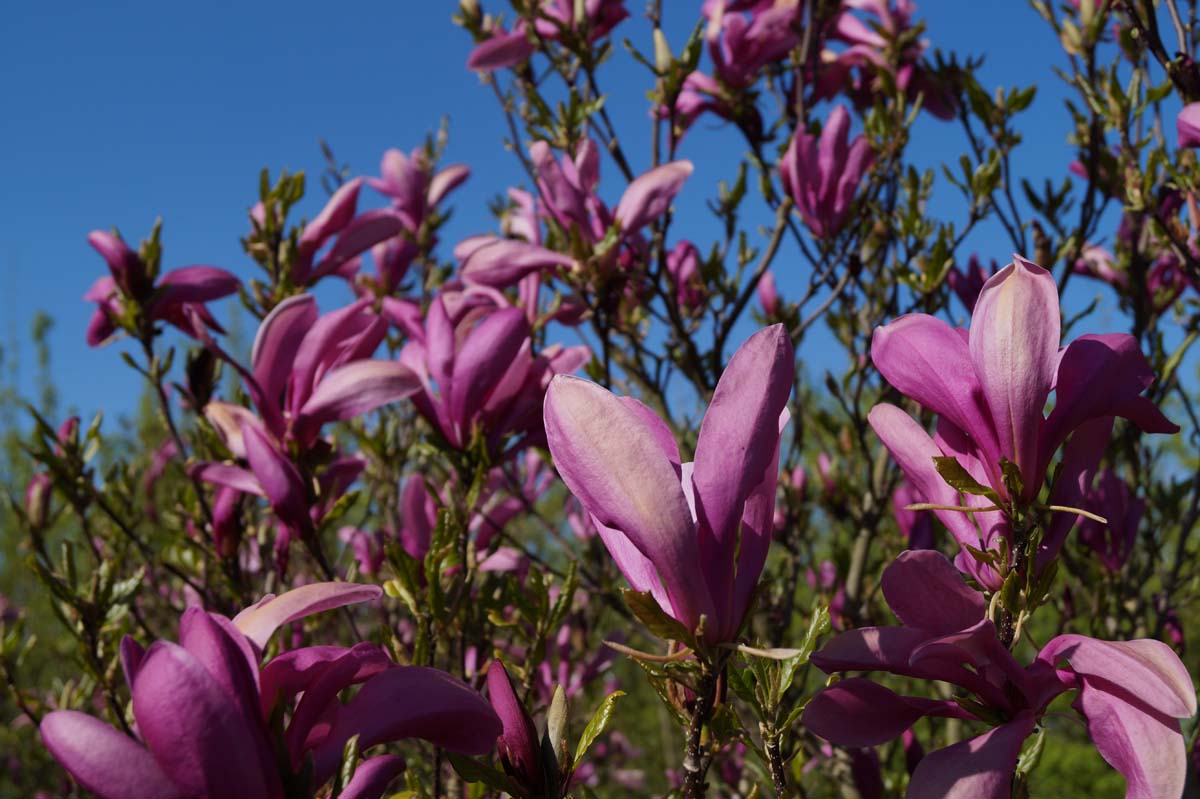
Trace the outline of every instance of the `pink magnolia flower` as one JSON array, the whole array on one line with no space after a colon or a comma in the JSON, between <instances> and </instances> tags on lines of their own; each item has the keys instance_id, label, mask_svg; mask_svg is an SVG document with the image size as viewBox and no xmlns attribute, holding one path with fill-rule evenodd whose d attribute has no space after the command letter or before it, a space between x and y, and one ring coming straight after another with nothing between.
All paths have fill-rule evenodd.
<instances>
[{"instance_id":1,"label":"pink magnolia flower","mask_svg":"<svg viewBox=\"0 0 1200 799\"><path fill-rule=\"evenodd\" d=\"M188 266L175 269L158 278L140 258L116 235L97 230L89 234L88 240L108 264L111 274L96 280L82 298L98 305L87 328L87 342L91 347L101 346L117 332L116 320L123 314L126 303L131 300L139 304L149 321L163 321L194 337L201 335L196 325L222 330L203 304L237 293L241 282L229 272L212 266Z\"/></svg>"},{"instance_id":2,"label":"pink magnolia flower","mask_svg":"<svg viewBox=\"0 0 1200 799\"><path fill-rule=\"evenodd\" d=\"M819 138L798 129L779 164L780 175L785 192L791 197L805 223L817 238L830 238L843 228L860 181L873 162L875 156L865 136L861 134L849 143L850 115L842 105L833 109Z\"/></svg>"},{"instance_id":3,"label":"pink magnolia flower","mask_svg":"<svg viewBox=\"0 0 1200 799\"><path fill-rule=\"evenodd\" d=\"M447 195L470 177L470 168L463 164L453 164L435 173L424 148L417 148L407 155L395 148L386 151L382 158L379 178L366 177L367 184L392 200L393 209L410 233L416 233L427 218Z\"/></svg>"},{"instance_id":4,"label":"pink magnolia flower","mask_svg":"<svg viewBox=\"0 0 1200 799\"><path fill-rule=\"evenodd\" d=\"M247 463L248 468L227 463L202 463L194 466L191 473L202 481L267 498L281 523L303 537L312 531L313 517L320 518L358 475L364 464L359 458L329 458L326 450L318 482L322 490L321 503L315 503L310 484L288 452L293 444L303 458L310 452L329 449L319 441L321 428L329 422L350 419L415 393L421 386L416 374L400 362L369 358L386 334L386 324L368 310L365 299L320 317L311 295L299 295L282 302L262 321L253 346L250 370L240 365L210 340L206 342L220 357L232 364L241 376L259 415L244 407L220 401L210 402L203 410L233 456Z\"/></svg>"},{"instance_id":5,"label":"pink magnolia flower","mask_svg":"<svg viewBox=\"0 0 1200 799\"><path fill-rule=\"evenodd\" d=\"M534 355L528 322L522 309L462 302L452 311L444 293L431 302L422 328L410 332L412 336L399 357L418 376L422 390L412 399L421 413L437 429L450 447L465 451L476 434L484 435L489 451L498 456L506 438L515 435L520 442L537 442L541 435L541 401L550 378L556 373L576 371L588 357L587 348L552 346Z\"/></svg>"},{"instance_id":6,"label":"pink magnolia flower","mask_svg":"<svg viewBox=\"0 0 1200 799\"><path fill-rule=\"evenodd\" d=\"M1004 502L1032 503L1040 493L1052 456L1066 443L1062 473L1054 487L1055 504L1072 505L1080 501L1079 476L1094 469L1107 442L1115 416L1127 417L1146 432L1174 433L1178 429L1142 394L1154 377L1134 338L1125 334L1084 335L1059 351L1060 321L1056 283L1046 270L1019 257L986 282L975 308L969 330L955 330L941 320L925 314L909 314L875 330L870 356L891 385L939 415L935 439L898 407L884 403L872 409L868 420L919 496L937 505L988 507L994 500L973 494L962 497L936 471L934 458L949 456ZM966 553L965 546L989 550L1009 531L1002 511L967 514L939 509L935 513L964 548L957 562L989 588L998 588L998 574ZM1001 473L1001 460L1015 463L1023 486L1021 495L1010 497ZM1056 553L1070 525L1049 531L1038 558L1044 561ZM1042 412L1053 389L1057 403L1048 417Z\"/></svg>"},{"instance_id":7,"label":"pink magnolia flower","mask_svg":"<svg viewBox=\"0 0 1200 799\"><path fill-rule=\"evenodd\" d=\"M541 796L545 786L545 772L539 735L532 719L515 694L509 676L502 663L496 659L489 666L487 672L488 693L491 704L503 726L503 730L497 741L497 748L501 763L506 773L532 796Z\"/></svg>"},{"instance_id":8,"label":"pink magnolia flower","mask_svg":"<svg viewBox=\"0 0 1200 799\"><path fill-rule=\"evenodd\" d=\"M575 9L579 4L572 0L541 0L538 10L538 18L534 25L538 37L544 40L559 40L564 29L586 32L589 42L597 41L610 33L615 26L629 16L622 0L587 0L582 4L583 18L576 19ZM515 65L527 59L535 52L536 48L527 33L526 21L523 17L515 24L510 33L497 25L489 38L477 44L468 57L467 65L469 69L489 72Z\"/></svg>"},{"instance_id":9,"label":"pink magnolia flower","mask_svg":"<svg viewBox=\"0 0 1200 799\"><path fill-rule=\"evenodd\" d=\"M1075 273L1098 279L1118 289L1128 288L1128 275L1116 268L1114 255L1106 248L1096 245L1086 245L1072 267Z\"/></svg>"},{"instance_id":10,"label":"pink magnolia flower","mask_svg":"<svg viewBox=\"0 0 1200 799\"><path fill-rule=\"evenodd\" d=\"M903 482L894 490L891 501L893 512L901 532L907 542L907 548L912 550L935 549L933 517L929 511L909 510L909 506L922 502L917 493L908 482Z\"/></svg>"},{"instance_id":11,"label":"pink magnolia flower","mask_svg":"<svg viewBox=\"0 0 1200 799\"><path fill-rule=\"evenodd\" d=\"M960 271L956 266L950 268L946 275L946 283L962 303L968 312L973 312L980 293L988 279L997 270L994 260L990 270L983 267L976 254L972 254L964 271Z\"/></svg>"},{"instance_id":12,"label":"pink magnolia flower","mask_svg":"<svg viewBox=\"0 0 1200 799\"><path fill-rule=\"evenodd\" d=\"M539 201L527 199L528 207L519 229L524 232L525 240L488 236L471 237L455 248L455 255L461 260L461 275L467 283L504 288L512 285L529 275L558 268L575 268L576 257L544 248L533 210L546 222L559 227L594 251L615 227L621 245L605 253L606 262L618 262L629 248L640 252L645 246L640 230L664 214L694 168L690 161L683 160L663 164L635 178L624 191L615 209L610 209L597 195L599 180L599 150L591 139L584 139L572 155L556 156L547 143L538 140L530 148L530 158L536 173Z\"/></svg>"},{"instance_id":13,"label":"pink magnolia flower","mask_svg":"<svg viewBox=\"0 0 1200 799\"><path fill-rule=\"evenodd\" d=\"M763 566L770 541L778 467L778 447L794 370L791 341L781 324L753 334L734 355L719 382L701 426L694 463L682 463L673 435L657 414L633 398L618 398L596 384L574 378L556 377L546 395L545 420L549 448L563 481L589 512L605 546L635 590L650 592L664 611L693 631L705 616L705 640L710 643L732 640L738 634L751 594Z\"/></svg>"},{"instance_id":14,"label":"pink magnolia flower","mask_svg":"<svg viewBox=\"0 0 1200 799\"><path fill-rule=\"evenodd\" d=\"M696 247L690 241L682 240L667 254L667 271L675 287L677 305L685 315L690 315L703 307L707 297L707 293L700 267L700 255Z\"/></svg>"},{"instance_id":15,"label":"pink magnolia flower","mask_svg":"<svg viewBox=\"0 0 1200 799\"><path fill-rule=\"evenodd\" d=\"M776 280L773 272L768 271L761 278L756 288L757 297L765 317L770 320L778 317L780 310L780 301L776 286Z\"/></svg>"},{"instance_id":16,"label":"pink magnolia flower","mask_svg":"<svg viewBox=\"0 0 1200 799\"><path fill-rule=\"evenodd\" d=\"M1195 102L1187 105L1178 113L1176 123L1178 142L1178 146L1186 148L1195 148L1200 147L1200 102Z\"/></svg>"},{"instance_id":17,"label":"pink magnolia flower","mask_svg":"<svg viewBox=\"0 0 1200 799\"><path fill-rule=\"evenodd\" d=\"M49 712L41 723L41 736L50 753L87 789L102 799L218 799L235 796L251 799L283 799L285 783L293 782L311 757L311 785L322 787L340 766L345 742L358 734L360 749L413 736L454 751L477 756L490 750L502 725L481 696L450 675L429 668L395 666L382 648L366 642L353 647L313 646L288 651L260 666L263 648L277 627L315 613L380 597L379 587L344 583L318 583L266 598L231 619L192 606L181 617L179 643L160 640L146 650L127 636L121 645L121 660L130 689L137 737L129 737L88 714L69 710ZM404 765L399 757L385 755L364 760L341 796L351 799L378 799ZM271 718L277 714L286 719L281 740L275 740ZM356 683L362 686L353 699L343 705L338 694ZM302 693L303 699L286 715L280 713Z\"/></svg>"},{"instance_id":18,"label":"pink magnolia flower","mask_svg":"<svg viewBox=\"0 0 1200 799\"><path fill-rule=\"evenodd\" d=\"M363 180L356 178L347 182L337 189L317 216L305 225L298 241L296 257L291 270L291 279L296 286L312 285L327 275L335 275L350 280L358 270L361 255L379 243L398 235L404 230L404 220L392 209L375 209L357 214L357 203ZM260 204L250 214L256 225L261 225L263 211Z\"/></svg>"},{"instance_id":19,"label":"pink magnolia flower","mask_svg":"<svg viewBox=\"0 0 1200 799\"><path fill-rule=\"evenodd\" d=\"M808 705L801 720L811 731L837 744L854 747L873 747L898 737L925 715L984 721L996 725L980 735L924 756L914 770L906 796L952 799L1008 799L1019 752L1054 698L1067 691L1079 691L1073 706L1086 720L1088 731L1100 754L1126 778L1129 799L1166 799L1181 795L1187 770L1185 748L1178 721L1196 714L1196 695L1186 668L1166 644L1148 639L1112 643L1069 633L1050 640L1031 665L1022 668L999 640L982 596L968 587L943 554L928 550L903 552L885 571L881 583L884 597L904 626L862 628L838 634L811 661L826 673L879 671L922 680L943 680L968 692L969 702L902 696L867 678L846 678L821 691Z\"/></svg>"},{"instance_id":20,"label":"pink magnolia flower","mask_svg":"<svg viewBox=\"0 0 1200 799\"><path fill-rule=\"evenodd\" d=\"M1080 540L1094 552L1106 569L1113 572L1120 571L1132 552L1137 539L1139 527L1146 508L1146 501L1134 495L1127 483L1111 470L1106 469L1100 474L1095 488L1090 488L1084 492L1087 507L1107 520L1107 525L1093 519L1081 517L1078 521Z\"/></svg>"}]
</instances>

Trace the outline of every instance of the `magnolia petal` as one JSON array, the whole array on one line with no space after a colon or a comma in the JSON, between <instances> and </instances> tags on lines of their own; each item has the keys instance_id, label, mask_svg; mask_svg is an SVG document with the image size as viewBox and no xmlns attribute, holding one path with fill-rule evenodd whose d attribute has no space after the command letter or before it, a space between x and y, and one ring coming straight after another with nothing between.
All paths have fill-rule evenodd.
<instances>
[{"instance_id":1,"label":"magnolia petal","mask_svg":"<svg viewBox=\"0 0 1200 799\"><path fill-rule=\"evenodd\" d=\"M179 644L193 656L242 711L248 721L259 719L259 695L257 661L244 638L235 628L226 629L215 616L194 605L186 609L180 619L179 632Z\"/></svg>"},{"instance_id":2,"label":"magnolia petal","mask_svg":"<svg viewBox=\"0 0 1200 799\"><path fill-rule=\"evenodd\" d=\"M970 436L982 453L996 484L998 480L999 446L989 410L966 342L959 332L941 320L924 314L907 314L874 331L871 346L872 361L891 385L926 408L946 418Z\"/></svg>"},{"instance_id":3,"label":"magnolia petal","mask_svg":"<svg viewBox=\"0 0 1200 799\"><path fill-rule=\"evenodd\" d=\"M309 280L313 280L338 271L350 261L381 242L399 235L406 229L400 216L389 208L383 208L364 212L353 219L339 234L337 240L330 250L314 268Z\"/></svg>"},{"instance_id":4,"label":"magnolia petal","mask_svg":"<svg viewBox=\"0 0 1200 799\"><path fill-rule=\"evenodd\" d=\"M282 625L313 614L347 605L374 600L382 595L380 586L339 582L322 582L305 585L291 590L279 596L269 595L234 617L233 624L251 641L260 648L264 647L275 630Z\"/></svg>"},{"instance_id":5,"label":"magnolia petal","mask_svg":"<svg viewBox=\"0 0 1200 799\"><path fill-rule=\"evenodd\" d=\"M216 485L230 488L242 493L246 493L258 496L265 496L265 492L253 473L243 468L231 464L217 463L200 463L188 469L190 475L196 479Z\"/></svg>"},{"instance_id":6,"label":"magnolia petal","mask_svg":"<svg viewBox=\"0 0 1200 799\"><path fill-rule=\"evenodd\" d=\"M391 782L405 770L406 764L403 758L395 755L382 755L367 759L357 766L351 779L339 795L339 799L380 799Z\"/></svg>"},{"instance_id":7,"label":"magnolia petal","mask_svg":"<svg viewBox=\"0 0 1200 799\"><path fill-rule=\"evenodd\" d=\"M1187 756L1184 739L1177 721L1154 712L1143 710L1104 690L1092 686L1091 680L1086 679L1074 706L1086 717L1089 735L1104 759L1126 778L1126 799L1174 799L1182 796L1187 776Z\"/></svg>"},{"instance_id":8,"label":"magnolia petal","mask_svg":"<svg viewBox=\"0 0 1200 799\"><path fill-rule=\"evenodd\" d=\"M603 524L593 516L591 520L601 540L622 574L634 590L642 592L649 592L665 612L673 615L673 606L655 566L621 531Z\"/></svg>"},{"instance_id":9,"label":"magnolia petal","mask_svg":"<svg viewBox=\"0 0 1200 799\"><path fill-rule=\"evenodd\" d=\"M695 545L695 529L676 470L655 439L653 431L640 417L604 388L581 379L562 375L554 377L545 397L544 412L547 440L557 468L568 487L600 524L619 530L654 565L666 585L667 593L684 626L694 628L701 614L714 615L710 597L696 579L701 572Z\"/></svg>"},{"instance_id":10,"label":"magnolia petal","mask_svg":"<svg viewBox=\"0 0 1200 799\"><path fill-rule=\"evenodd\" d=\"M299 247L311 258L324 242L347 226L354 217L357 209L357 203L363 180L359 178L354 178L341 185L332 195L320 213L305 225L299 240Z\"/></svg>"},{"instance_id":11,"label":"magnolia petal","mask_svg":"<svg viewBox=\"0 0 1200 799\"><path fill-rule=\"evenodd\" d=\"M281 796L282 792L276 772L263 769L252 728L233 700L197 659L182 647L168 641L159 641L150 648L140 669L133 689L133 710L140 733L162 770L188 794L206 796L237 796L252 799Z\"/></svg>"},{"instance_id":12,"label":"magnolia petal","mask_svg":"<svg viewBox=\"0 0 1200 799\"><path fill-rule=\"evenodd\" d=\"M1163 642L1150 639L1139 639L1128 641L1103 641L1075 634L1057 636L1047 643L1038 656L1039 660L1053 665L1058 659L1065 659L1077 675L1108 681L1122 695L1134 697L1136 702L1173 718L1190 718L1198 712L1195 689L1187 669L1173 650Z\"/></svg>"},{"instance_id":13,"label":"magnolia petal","mask_svg":"<svg viewBox=\"0 0 1200 799\"><path fill-rule=\"evenodd\" d=\"M1177 115L1176 126L1179 147L1188 148L1195 148L1200 147L1200 102L1193 102L1183 107Z\"/></svg>"},{"instance_id":14,"label":"magnolia petal","mask_svg":"<svg viewBox=\"0 0 1200 799\"><path fill-rule=\"evenodd\" d=\"M159 283L157 296L152 304L152 313L160 313L169 306L185 303L202 303L222 298L236 293L241 284L237 277L226 270L210 266L190 266L174 269L163 276Z\"/></svg>"},{"instance_id":15,"label":"magnolia petal","mask_svg":"<svg viewBox=\"0 0 1200 799\"><path fill-rule=\"evenodd\" d=\"M301 410L295 423L297 436L303 441L311 440L325 423L350 419L409 396L421 389L420 380L411 369L397 361L371 359L355 361L340 367L325 375Z\"/></svg>"},{"instance_id":16,"label":"magnolia petal","mask_svg":"<svg viewBox=\"0 0 1200 799\"><path fill-rule=\"evenodd\" d=\"M681 160L668 163L652 169L635 179L624 192L614 213L623 233L632 233L667 212L672 201L694 169L691 161Z\"/></svg>"},{"instance_id":17,"label":"magnolia petal","mask_svg":"<svg viewBox=\"0 0 1200 799\"><path fill-rule=\"evenodd\" d=\"M500 33L478 44L472 51L467 60L467 67L472 70L493 71L520 63L530 57L535 50L535 45L528 40L523 30L516 30L511 33Z\"/></svg>"},{"instance_id":18,"label":"magnolia petal","mask_svg":"<svg viewBox=\"0 0 1200 799\"><path fill-rule=\"evenodd\" d=\"M86 789L102 799L184 799L188 794L170 780L146 748L98 719L78 711L59 710L50 712L43 718L39 728L43 742L53 757Z\"/></svg>"},{"instance_id":19,"label":"magnolia petal","mask_svg":"<svg viewBox=\"0 0 1200 799\"><path fill-rule=\"evenodd\" d=\"M244 424L242 430L247 460L254 475L275 514L284 524L303 534L312 526L308 511L308 494L300 474L295 466L272 440L255 425Z\"/></svg>"},{"instance_id":20,"label":"magnolia petal","mask_svg":"<svg viewBox=\"0 0 1200 799\"><path fill-rule=\"evenodd\" d=\"M361 681L391 666L392 662L385 651L376 644L362 642L351 648L336 646L310 646L285 652L270 660L261 670L261 704L264 717L269 717L271 710L279 704L285 704L309 686L331 662L353 652L360 668L351 681Z\"/></svg>"},{"instance_id":21,"label":"magnolia petal","mask_svg":"<svg viewBox=\"0 0 1200 799\"><path fill-rule=\"evenodd\" d=\"M280 403L297 351L305 335L317 321L318 313L316 302L312 295L302 294L291 297L276 305L260 324L253 343L251 354L251 368L255 379L270 402Z\"/></svg>"},{"instance_id":22,"label":"magnolia petal","mask_svg":"<svg viewBox=\"0 0 1200 799\"><path fill-rule=\"evenodd\" d=\"M415 666L397 666L380 673L368 680L353 699L341 709L329 735L316 751L314 784L323 784L334 772L340 763L344 746L352 735L359 735L359 748L364 751L379 743L417 737L454 752L475 756L491 751L503 730L501 721L485 699L455 677L435 669Z\"/></svg>"},{"instance_id":23,"label":"magnolia petal","mask_svg":"<svg viewBox=\"0 0 1200 799\"><path fill-rule=\"evenodd\" d=\"M780 418L792 389L794 361L790 337L781 323L754 333L734 354L719 381L700 427L693 476L701 560L720 618L731 615L733 572L744 506L752 491L762 483L770 465L776 463L771 477L773 498L780 434Z\"/></svg>"},{"instance_id":24,"label":"magnolia petal","mask_svg":"<svg viewBox=\"0 0 1200 799\"><path fill-rule=\"evenodd\" d=\"M515 358L529 337L529 325L523 312L516 308L506 308L494 312L472 329L455 357L453 369L453 389L448 404L450 418L462 424L470 421L487 400L489 395L513 364Z\"/></svg>"},{"instance_id":25,"label":"magnolia petal","mask_svg":"<svg viewBox=\"0 0 1200 799\"><path fill-rule=\"evenodd\" d=\"M881 589L891 609L906 627L942 633L959 631L973 626L983 619L986 611L986 604L981 594L969 588L958 571L942 553L931 550L910 551L901 553L885 570L881 579Z\"/></svg>"},{"instance_id":26,"label":"magnolia petal","mask_svg":"<svg viewBox=\"0 0 1200 799\"><path fill-rule=\"evenodd\" d=\"M490 237L487 242L472 249L462 261L460 273L465 282L502 288L514 285L529 274L559 266L569 267L574 263L570 257L539 246L518 240Z\"/></svg>"},{"instance_id":27,"label":"magnolia petal","mask_svg":"<svg viewBox=\"0 0 1200 799\"><path fill-rule=\"evenodd\" d=\"M824 689L810 700L803 713L802 722L808 729L823 738L841 746L864 747L881 745L899 736L925 714L922 709L884 686L863 678L848 678Z\"/></svg>"},{"instance_id":28,"label":"magnolia petal","mask_svg":"<svg viewBox=\"0 0 1200 799\"><path fill-rule=\"evenodd\" d=\"M1041 267L1015 255L1014 261L987 280L973 310L969 341L970 354L999 438L1001 453L1016 463L1024 477L1026 499L1036 495L1041 486L1042 473L1037 471L1039 463L1039 438L1043 422L1043 411L1056 376L1061 328L1057 285L1052 275Z\"/></svg>"},{"instance_id":29,"label":"magnolia petal","mask_svg":"<svg viewBox=\"0 0 1200 799\"><path fill-rule=\"evenodd\" d=\"M487 670L487 679L489 699L501 722L503 730L501 738L503 746L502 755L521 776L521 782L536 793L544 783L540 746L537 731L532 719L514 693L509 675L500 661L493 660Z\"/></svg>"},{"instance_id":30,"label":"magnolia petal","mask_svg":"<svg viewBox=\"0 0 1200 799\"><path fill-rule=\"evenodd\" d=\"M1010 799L1013 774L1023 743L1033 730L1036 720L1032 713L1024 712L1011 721L973 738L925 755L914 771L905 796L909 799Z\"/></svg>"}]
</instances>

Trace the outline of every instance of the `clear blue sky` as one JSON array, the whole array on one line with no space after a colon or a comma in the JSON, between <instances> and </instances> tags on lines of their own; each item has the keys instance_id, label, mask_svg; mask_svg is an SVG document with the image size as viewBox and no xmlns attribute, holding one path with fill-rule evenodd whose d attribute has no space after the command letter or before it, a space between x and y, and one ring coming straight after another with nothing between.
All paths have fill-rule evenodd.
<instances>
[{"instance_id":1,"label":"clear blue sky","mask_svg":"<svg viewBox=\"0 0 1200 799\"><path fill-rule=\"evenodd\" d=\"M0 130L0 337L25 339L33 313L41 309L54 316L53 365L65 407L126 411L136 395L137 378L123 366L114 347L92 352L83 340L90 307L79 298L106 266L84 241L88 230L116 226L134 243L148 232L156 216L164 217L165 268L198 263L223 266L246 278L255 273L239 245L262 166L319 173L322 161L316 140L324 137L357 173L373 174L386 147L411 149L448 114L452 125L448 160L469 162L474 175L452 198L456 211L443 243L493 228L486 201L520 179L517 163L500 147L501 118L491 94L464 65L471 41L448 20L456 2L404 0L338 3L284 2L182 4L142 1L114 3L19 4L8 10L0 38L0 89L6 103ZM934 46L987 55L984 85L1038 83L1040 93L1029 116L1020 173L1060 178L1073 156L1063 139L1067 124L1062 85L1048 68L1063 59L1049 30L1024 2L985 3L925 0L918 7ZM710 217L702 204L740 149L732 132L707 125L689 134L682 153L698 165L686 197L681 200L678 232L702 242ZM644 169L648 129L644 74L618 45L609 108ZM924 117L913 142L915 158L930 165L962 148L958 127ZM669 33L677 51L700 3L671 1ZM994 231L984 231L969 243L983 254L1006 263L1011 247ZM647 27L636 19L617 31L646 45ZM314 183L302 211L310 218L323 201L323 193ZM1074 282L1089 298L1102 290L1094 283ZM23 369L22 387L31 390L31 369ZM611 181L604 193L614 199L621 186ZM630 11L640 13L642 0L628 0ZM615 179L615 166L605 162L604 174Z\"/></svg>"}]
</instances>

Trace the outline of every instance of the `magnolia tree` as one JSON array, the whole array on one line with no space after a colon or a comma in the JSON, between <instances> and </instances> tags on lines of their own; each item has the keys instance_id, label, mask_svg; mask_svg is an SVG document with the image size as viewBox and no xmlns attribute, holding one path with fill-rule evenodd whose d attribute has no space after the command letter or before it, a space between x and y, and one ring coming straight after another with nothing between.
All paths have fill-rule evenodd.
<instances>
[{"instance_id":1,"label":"magnolia tree","mask_svg":"<svg viewBox=\"0 0 1200 799\"><path fill-rule=\"evenodd\" d=\"M1197 794L1196 695L1184 648L1200 586L1197 386L1186 357L1200 330L1199 78L1195 1L1032 3L1059 42L1076 163L1024 182L1020 130L1035 89L982 87L976 59L932 49L908 0L705 0L699 10L610 0L464 0L454 22L474 41L466 60L507 121L505 145L524 173L468 239L442 241L451 196L471 168L440 163L444 139L384 153L378 176L330 170L323 210L299 219L303 174L263 175L242 242L252 268L164 267L164 239L96 230L87 237L107 268L84 296L95 305L87 341L144 376L149 398L137 435L35 412L23 445L33 476L9 493L15 556L0 561L6 573L32 575L1 609L7 795L137 799L652 796L952 797L1105 796L1170 799ZM943 169L921 171L910 152L917 125L942 126L962 144ZM716 134L725 157L694 170L689 145ZM986 228L1018 254L969 252L973 233ZM250 348L224 331L238 311L257 328ZM632 88L608 77L618 56L645 78ZM645 121L610 114L612 98L642 102ZM683 218L684 194L708 200L702 220ZM646 153L630 149L632 123L651 130Z\"/></svg>"}]
</instances>

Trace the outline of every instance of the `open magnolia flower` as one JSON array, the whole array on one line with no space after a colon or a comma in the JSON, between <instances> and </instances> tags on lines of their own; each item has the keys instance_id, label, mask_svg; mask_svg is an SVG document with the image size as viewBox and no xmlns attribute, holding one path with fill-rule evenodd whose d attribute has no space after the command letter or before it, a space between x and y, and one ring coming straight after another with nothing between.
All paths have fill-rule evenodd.
<instances>
[{"instance_id":1,"label":"open magnolia flower","mask_svg":"<svg viewBox=\"0 0 1200 799\"><path fill-rule=\"evenodd\" d=\"M313 646L287 651L259 667L263 648L277 627L318 612L377 598L382 592L377 586L342 583L316 583L266 598L231 619L193 607L180 620L179 643L160 640L145 650L128 636L121 644L121 660L131 692L136 739L89 715L73 710L52 711L42 721L40 733L51 754L87 789L102 799L281 799L285 796L311 796L336 773L348 740L357 734L360 752L382 743L416 736L453 751L476 755L490 751L502 727L488 702L456 678L432 668L396 666L380 646L364 642L353 647ZM340 795L344 799L377 799L404 768L404 760L391 754L365 759ZM273 740L271 717L284 708L283 741ZM359 682L363 686L347 704L340 702L339 692ZM303 697L287 712L298 694Z\"/></svg>"},{"instance_id":2,"label":"open magnolia flower","mask_svg":"<svg viewBox=\"0 0 1200 799\"><path fill-rule=\"evenodd\" d=\"M826 673L880 671L913 678L948 682L969 698L959 701L902 696L866 678L846 678L826 688L809 702L802 719L807 728L833 743L854 747L876 746L900 736L925 715L984 721L995 726L986 732L923 757L913 773L907 795L910 799L1009 799L1014 770L1024 741L1033 733L1052 700L1066 691L1079 691L1073 706L1086 720L1088 731L1100 754L1128 780L1127 799L1179 799L1187 773L1187 755L1177 719L1193 717L1197 709L1195 692L1187 669L1167 644L1147 639L1112 643L1070 633L1050 640L1030 665L1022 668L998 639L982 595L970 588L941 552L905 551L885 570L880 584L885 598L903 626L862 628L838 634L811 661Z\"/></svg>"},{"instance_id":3,"label":"open magnolia flower","mask_svg":"<svg viewBox=\"0 0 1200 799\"><path fill-rule=\"evenodd\" d=\"M705 617L704 640L711 644L735 639L766 558L772 532L781 430L789 417L785 406L791 390L794 367L791 342L783 325L775 325L752 335L735 353L719 381L700 430L694 462L682 463L671 429L649 408L632 397L618 398L600 386L581 379L560 376L553 379L544 404L548 445L561 476L592 518L606 547L634 589L651 593L664 611L693 632Z\"/></svg>"},{"instance_id":4,"label":"open magnolia flower","mask_svg":"<svg viewBox=\"0 0 1200 799\"><path fill-rule=\"evenodd\" d=\"M1178 430L1143 393L1155 379L1134 337L1126 334L1083 335L1060 350L1060 313L1056 283L1048 271L1016 255L1013 262L987 280L976 302L969 330L957 329L927 314L908 314L874 331L870 355L882 375L902 393L939 415L935 437L931 438L917 422L896 406L884 403L872 409L868 420L915 490L927 502L944 506L994 507L997 501L1029 507L1039 496L1054 454L1066 443L1061 470L1052 490L1051 504L1076 507L1082 499L1082 476L1093 474L1110 437L1114 417L1125 417L1149 433L1172 433ZM1009 536L1008 519L999 509L969 514L943 508L934 511L960 544L986 551L997 548L999 538ZM953 457L975 482L992 490L993 496L961 495L936 470L935 458ZM1046 532L1038 558L1041 565L1058 553L1074 515L1066 515ZM963 551L956 563L990 589L999 588L1000 574ZM1023 489L1013 496L1004 475L1004 461L1014 464ZM1052 390L1056 400L1049 416L1043 413Z\"/></svg>"}]
</instances>

